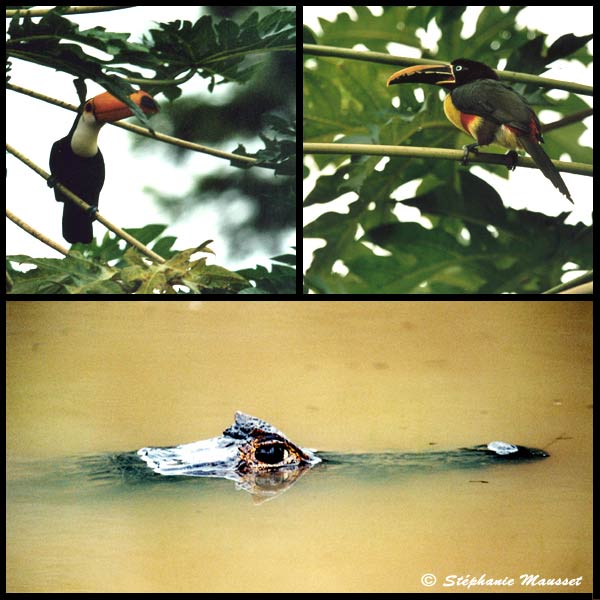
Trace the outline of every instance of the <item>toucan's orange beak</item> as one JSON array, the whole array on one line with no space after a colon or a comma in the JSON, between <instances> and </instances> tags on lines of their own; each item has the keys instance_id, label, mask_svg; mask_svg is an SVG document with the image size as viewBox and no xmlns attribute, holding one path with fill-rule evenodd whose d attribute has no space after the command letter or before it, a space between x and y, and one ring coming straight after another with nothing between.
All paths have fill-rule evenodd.
<instances>
[{"instance_id":1,"label":"toucan's orange beak","mask_svg":"<svg viewBox=\"0 0 600 600\"><path fill-rule=\"evenodd\" d=\"M132 112L129 106L109 93L105 92L87 101L84 108L84 112L92 112L99 123L112 122L132 116ZM130 95L130 99L143 110L145 114L155 114L159 111L159 107L150 94L141 90Z\"/></svg>"}]
</instances>

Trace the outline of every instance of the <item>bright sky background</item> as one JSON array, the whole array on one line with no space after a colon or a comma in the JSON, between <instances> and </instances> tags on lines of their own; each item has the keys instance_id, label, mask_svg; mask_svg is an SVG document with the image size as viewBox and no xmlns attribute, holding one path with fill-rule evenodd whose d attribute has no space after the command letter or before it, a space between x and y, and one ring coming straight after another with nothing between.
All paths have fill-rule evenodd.
<instances>
[{"instance_id":1,"label":"bright sky background","mask_svg":"<svg viewBox=\"0 0 600 600\"><path fill-rule=\"evenodd\" d=\"M561 173L575 203L575 208L567 201L538 170L516 168L506 180L479 167L472 167L473 173L487 181L496 188L508 205L516 209L525 208L550 215L572 210L566 222L572 224L579 222L592 223L592 189L593 181L591 177ZM581 36L593 32L592 21L592 7L545 7L531 6L520 12L516 23L531 27L548 34L547 44L551 44L559 37L567 33ZM584 69L578 62L557 61L543 76L577 82L588 85L593 85L593 64ZM305 7L303 22L315 31L320 32L319 18L333 21L340 12L354 13L352 7L336 6L332 7ZM347 194L328 204L307 207L303 212L304 225L314 221L321 213L333 211L347 214L349 204L356 200L356 194ZM463 37L472 35L481 7L469 7L463 17L464 22ZM304 241L304 272L310 265L314 250L324 245L324 240L310 239ZM388 49L391 54L419 57L419 53L415 49L390 42ZM429 28L427 32L423 32L423 43L434 50L441 33L438 28ZM394 197L398 199L412 197L419 183L412 182L396 190ZM314 187L318 174L317 168L311 168L311 176L304 182L303 197L307 196ZM421 221L417 210L410 207L399 207L404 220ZM581 139L583 145L592 146L591 117L586 120L587 131ZM554 121L559 115L550 111L540 111L538 115L542 123ZM522 190L531 189L530 193L515 195L509 192L515 186ZM552 95L558 99L565 93L553 90ZM380 14L381 7L368 7L376 14ZM591 105L591 96L580 96L583 100ZM316 166L309 156L306 162L312 167ZM567 154L554 159L570 160ZM354 49L368 49L358 43ZM323 173L334 172L331 168ZM522 202L528 197L527 204ZM450 59L457 57L443 57Z\"/></svg>"},{"instance_id":2,"label":"bright sky background","mask_svg":"<svg viewBox=\"0 0 600 600\"><path fill-rule=\"evenodd\" d=\"M98 141L106 163L106 179L100 198L100 212L119 227L137 227L152 223L170 223L170 217L156 206L142 188L146 186L171 194L184 194L191 188L198 173L209 174L214 169L228 167L229 161L189 151L179 165L165 159L162 143L156 143L152 150L130 154L129 149L133 134L107 124L101 130ZM47 171L52 143L68 134L76 114L12 91L7 91L7 142ZM55 201L53 191L48 188L45 181L11 155L7 153L7 207L30 225L69 248L61 234L62 204ZM220 210L231 210L233 206L210 208L203 206L168 228L164 234L178 237L175 247L181 250L195 246L208 239L216 240L211 246L217 256L208 255L208 261L234 270L269 263L266 253L249 254L244 259L232 261L228 256L226 241L220 232ZM167 7L137 7L119 11L68 16L84 29L101 26L111 31L132 33L128 41L139 41L144 33L158 22L167 22L179 19L195 22L201 14L199 7L171 6ZM78 101L73 84L73 76L31 63L14 59L10 82L77 105ZM7 220L7 254L25 254L36 257L59 257L63 256L43 244ZM195 77L183 86L183 95L204 94L209 102L221 103L237 84L217 85L212 95L206 89L208 80ZM101 87L87 79L89 98L104 91ZM253 152L261 146L261 142L240 138L248 151ZM94 236L101 239L107 230L100 224L94 224ZM159 114L150 119L158 132L170 133L162 129ZM156 97L159 104L168 104L163 94ZM294 233L288 241L288 247L297 244ZM224 150L231 151L236 145L231 141ZM84 50L91 54L98 52L87 46ZM135 123L135 118L123 121Z\"/></svg>"}]
</instances>

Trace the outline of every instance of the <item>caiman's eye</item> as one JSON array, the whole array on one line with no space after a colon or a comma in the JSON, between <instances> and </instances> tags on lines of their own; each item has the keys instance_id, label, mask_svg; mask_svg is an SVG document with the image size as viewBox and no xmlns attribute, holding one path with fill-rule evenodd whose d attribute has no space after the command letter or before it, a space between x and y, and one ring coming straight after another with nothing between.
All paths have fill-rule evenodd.
<instances>
[{"instance_id":1,"label":"caiman's eye","mask_svg":"<svg viewBox=\"0 0 600 600\"><path fill-rule=\"evenodd\" d=\"M287 458L287 451L285 445L277 443L273 444L264 445L256 449L255 453L255 457L257 460L270 465L278 464Z\"/></svg>"}]
</instances>

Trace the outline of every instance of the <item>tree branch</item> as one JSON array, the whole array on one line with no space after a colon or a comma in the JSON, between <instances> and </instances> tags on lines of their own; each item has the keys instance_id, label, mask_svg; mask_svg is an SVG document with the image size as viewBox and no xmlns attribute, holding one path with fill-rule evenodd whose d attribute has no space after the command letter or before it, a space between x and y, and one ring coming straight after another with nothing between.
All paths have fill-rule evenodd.
<instances>
[{"instance_id":1,"label":"tree branch","mask_svg":"<svg viewBox=\"0 0 600 600\"><path fill-rule=\"evenodd\" d=\"M346 48L308 44L303 44L304 54L342 58L400 66L406 66L424 64L438 65L445 62L421 58L399 57L388 54L368 51L359 51ZM593 87L580 84L541 77L530 74L499 70L495 70L501 80L533 84L547 88L559 89L583 95L593 95Z\"/></svg>"},{"instance_id":2,"label":"tree branch","mask_svg":"<svg viewBox=\"0 0 600 600\"><path fill-rule=\"evenodd\" d=\"M464 154L463 150L436 148L359 144L327 143L303 143L303 150L304 154L337 154L414 157L421 158L434 158L446 160L462 160ZM479 152L475 155L469 153L469 163L499 164L509 167L513 164L507 159L506 155ZM553 164L561 171L589 176L593 176L593 165L582 163L574 163L552 160ZM539 168L531 158L518 156L517 166L529 168Z\"/></svg>"}]
</instances>

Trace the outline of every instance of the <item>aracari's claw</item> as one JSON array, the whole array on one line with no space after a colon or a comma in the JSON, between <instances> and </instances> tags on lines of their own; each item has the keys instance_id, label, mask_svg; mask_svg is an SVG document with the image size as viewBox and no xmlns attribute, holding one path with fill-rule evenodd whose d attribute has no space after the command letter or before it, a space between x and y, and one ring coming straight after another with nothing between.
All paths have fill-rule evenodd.
<instances>
[{"instance_id":1,"label":"aracari's claw","mask_svg":"<svg viewBox=\"0 0 600 600\"><path fill-rule=\"evenodd\" d=\"M474 152L472 153L477 154L478 152L477 147L478 149L479 144L475 143L463 146L464 153L462 158L461 163L464 167L468 165L468 158L469 152Z\"/></svg>"}]
</instances>

